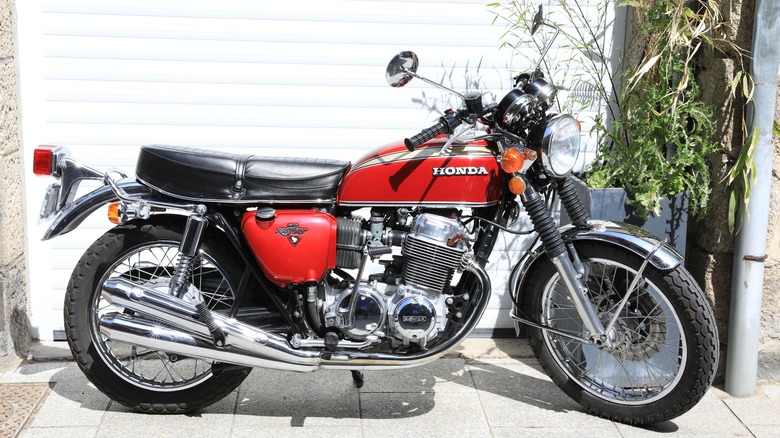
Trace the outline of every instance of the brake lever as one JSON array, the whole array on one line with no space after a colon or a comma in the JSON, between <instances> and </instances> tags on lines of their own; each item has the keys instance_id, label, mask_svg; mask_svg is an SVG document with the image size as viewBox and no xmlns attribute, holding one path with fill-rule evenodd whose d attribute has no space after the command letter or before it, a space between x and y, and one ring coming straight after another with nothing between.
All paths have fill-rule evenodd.
<instances>
[{"instance_id":1,"label":"brake lever","mask_svg":"<svg viewBox=\"0 0 780 438\"><path fill-rule=\"evenodd\" d=\"M476 126L476 122L468 125L460 125L457 129L461 131L456 134L452 135L448 141L446 142L438 153L440 156L447 155L446 151L449 147L452 144L462 135L469 130L474 128Z\"/></svg>"}]
</instances>

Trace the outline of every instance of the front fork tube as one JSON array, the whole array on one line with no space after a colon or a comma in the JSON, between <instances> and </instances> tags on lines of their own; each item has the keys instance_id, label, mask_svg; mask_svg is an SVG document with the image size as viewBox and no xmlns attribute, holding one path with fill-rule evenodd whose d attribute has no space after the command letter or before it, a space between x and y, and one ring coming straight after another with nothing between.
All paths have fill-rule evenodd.
<instances>
[{"instance_id":1,"label":"front fork tube","mask_svg":"<svg viewBox=\"0 0 780 438\"><path fill-rule=\"evenodd\" d=\"M585 327L589 332L589 341L600 346L606 341L603 325L594 306L588 297L588 290L585 283L585 271L573 246L565 244L552 216L538 192L528 183L525 191L521 196L521 201L530 217L530 218L547 254L561 277L569 293L571 300Z\"/></svg>"}]
</instances>

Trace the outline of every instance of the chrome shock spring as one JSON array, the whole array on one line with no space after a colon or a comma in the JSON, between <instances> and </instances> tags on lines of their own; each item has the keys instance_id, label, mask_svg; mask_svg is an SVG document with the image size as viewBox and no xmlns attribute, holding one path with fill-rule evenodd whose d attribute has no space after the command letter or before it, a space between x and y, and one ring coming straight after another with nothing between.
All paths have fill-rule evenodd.
<instances>
[{"instance_id":1,"label":"chrome shock spring","mask_svg":"<svg viewBox=\"0 0 780 438\"><path fill-rule=\"evenodd\" d=\"M176 266L169 285L171 294L181 299L188 288L192 271L193 261L194 257L181 253L179 253Z\"/></svg>"}]
</instances>

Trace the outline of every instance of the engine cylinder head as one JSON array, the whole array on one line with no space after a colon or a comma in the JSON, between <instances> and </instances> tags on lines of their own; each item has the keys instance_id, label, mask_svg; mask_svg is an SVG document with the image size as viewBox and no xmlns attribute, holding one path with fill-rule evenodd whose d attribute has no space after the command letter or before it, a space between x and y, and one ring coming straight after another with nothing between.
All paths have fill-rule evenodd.
<instances>
[{"instance_id":1,"label":"engine cylinder head","mask_svg":"<svg viewBox=\"0 0 780 438\"><path fill-rule=\"evenodd\" d=\"M404 242L402 252L406 260L403 270L403 276L406 282L426 289L430 292L439 293L451 282L455 270L459 267L462 256L466 252L466 248L461 239L465 234L465 230L457 221L430 214L422 214L417 219L411 231L407 236Z\"/></svg>"}]
</instances>

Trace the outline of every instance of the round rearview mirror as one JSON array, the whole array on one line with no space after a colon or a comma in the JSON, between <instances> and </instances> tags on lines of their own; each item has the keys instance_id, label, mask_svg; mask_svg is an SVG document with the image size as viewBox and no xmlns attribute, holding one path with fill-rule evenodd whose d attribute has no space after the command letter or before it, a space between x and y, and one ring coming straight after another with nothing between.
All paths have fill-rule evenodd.
<instances>
[{"instance_id":1,"label":"round rearview mirror","mask_svg":"<svg viewBox=\"0 0 780 438\"><path fill-rule=\"evenodd\" d=\"M544 18L543 17L543 8L540 4L538 10L533 19L533 21L531 31L531 35L534 35L542 23Z\"/></svg>"},{"instance_id":2,"label":"round rearview mirror","mask_svg":"<svg viewBox=\"0 0 780 438\"><path fill-rule=\"evenodd\" d=\"M393 87L402 87L408 83L414 76L413 74L416 73L419 63L417 55L410 51L405 51L397 54L389 63L386 70L386 79L389 85Z\"/></svg>"}]
</instances>

